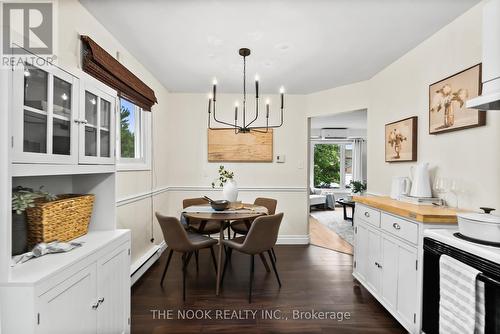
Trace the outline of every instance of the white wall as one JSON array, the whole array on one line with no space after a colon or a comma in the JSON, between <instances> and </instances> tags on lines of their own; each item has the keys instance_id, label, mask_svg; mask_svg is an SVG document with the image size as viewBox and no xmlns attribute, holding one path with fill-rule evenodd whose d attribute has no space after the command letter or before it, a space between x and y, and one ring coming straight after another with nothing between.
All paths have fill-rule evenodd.
<instances>
[{"instance_id":1,"label":"white wall","mask_svg":"<svg viewBox=\"0 0 500 334\"><path fill-rule=\"evenodd\" d=\"M58 1L58 49L56 53L59 65L68 68L80 68L80 40L79 35L88 35L113 56L119 51L119 60L130 70L155 91L158 102L152 109L153 125L154 167L152 176L151 171L145 171L119 172L117 176L117 199L136 197L141 194L150 194L152 189L161 188L167 185L167 178L166 167L168 163L167 151L162 144L167 140L163 126L167 121L167 113L166 106L168 98L168 92L152 74L119 43L77 0ZM151 198L147 196L141 196L127 204L118 207L118 223L119 228L128 228L132 230L132 264L154 246L150 241L151 235L151 223L154 210L161 210L167 206L167 200L156 201L152 212L151 205ZM154 227L155 245L163 240L161 232L155 221Z\"/></svg>"},{"instance_id":2,"label":"white wall","mask_svg":"<svg viewBox=\"0 0 500 334\"><path fill-rule=\"evenodd\" d=\"M234 171L237 184L242 189L240 199L251 203L257 197L272 197L278 200L278 210L286 213L280 233L282 238L307 238L307 198L306 183L307 143L304 139L307 135L307 121L303 116L306 104L304 96L287 96L285 100L285 125L274 131L274 154L285 154L286 163L223 163L227 169ZM170 137L166 143L171 160L168 167L169 183L173 188L170 192L169 214L176 215L180 214L182 199L206 194L216 198L222 196L220 191L213 193L210 184L217 176L217 170L220 163L209 163L207 155L207 94L170 94L168 104L169 120L163 127ZM239 99L241 103L241 96L232 94L218 94L217 99L217 117L226 120L234 120L234 101ZM278 123L278 96L271 96L271 123ZM248 114L253 116L254 108L253 101L249 101Z\"/></svg>"},{"instance_id":3,"label":"white wall","mask_svg":"<svg viewBox=\"0 0 500 334\"><path fill-rule=\"evenodd\" d=\"M459 181L467 191L459 195L459 206L476 209L480 206L500 207L500 154L497 148L500 137L500 112L487 112L487 126L437 135L428 135L428 86L432 83L481 62L481 52L482 2L445 27L369 80L364 82L312 94L307 97L308 101L307 116L315 116L364 108L368 108L368 191L373 193L387 195L390 191L391 176L407 176L412 163L401 163L393 164L385 163L384 154L384 124L411 116L419 116L418 149L418 161L431 163L433 175L442 175ZM453 196L447 196L451 204L455 203Z\"/></svg>"}]
</instances>

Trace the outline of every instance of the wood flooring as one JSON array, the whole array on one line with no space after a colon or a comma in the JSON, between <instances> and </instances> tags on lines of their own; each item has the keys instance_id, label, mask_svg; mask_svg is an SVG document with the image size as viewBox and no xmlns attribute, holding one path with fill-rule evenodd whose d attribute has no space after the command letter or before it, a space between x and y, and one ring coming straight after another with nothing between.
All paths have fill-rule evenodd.
<instances>
[{"instance_id":1,"label":"wood flooring","mask_svg":"<svg viewBox=\"0 0 500 334\"><path fill-rule=\"evenodd\" d=\"M351 255L353 254L353 247L347 242L341 238L334 232L327 227L320 223L314 218L310 216L309 221L310 241L312 245L314 245L326 248Z\"/></svg>"},{"instance_id":2,"label":"wood flooring","mask_svg":"<svg viewBox=\"0 0 500 334\"><path fill-rule=\"evenodd\" d=\"M267 274L260 260L256 262L253 296L253 303L249 304L247 298L249 275L249 256L234 252L226 275L220 297L215 296L215 274L209 251L205 250L200 252L200 268L197 274L194 260L189 264L187 280L187 293L186 302L182 303L182 279L180 254L174 254L162 289L159 284L167 253L165 251L160 260L150 268L132 288L131 323L132 333L235 333L239 334L252 333L322 333L405 333L404 329L396 321L365 289L352 278L352 256L313 246L277 246L275 249L278 260L277 265L283 285L280 289L272 272ZM344 320L333 320L305 319L313 314L313 310L327 312L335 317L344 316ZM206 314L199 319L184 320L179 318L183 313L187 316ZM270 319L264 315L267 310L267 315L273 315L278 319ZM303 319L296 319L299 311L306 312L300 314ZM257 311L255 318L251 315L250 311Z\"/></svg>"}]
</instances>

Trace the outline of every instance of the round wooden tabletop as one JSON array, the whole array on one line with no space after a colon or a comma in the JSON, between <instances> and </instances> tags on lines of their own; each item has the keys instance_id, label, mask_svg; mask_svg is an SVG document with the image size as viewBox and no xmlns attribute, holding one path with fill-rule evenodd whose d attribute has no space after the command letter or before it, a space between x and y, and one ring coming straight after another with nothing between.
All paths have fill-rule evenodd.
<instances>
[{"instance_id":1,"label":"round wooden tabletop","mask_svg":"<svg viewBox=\"0 0 500 334\"><path fill-rule=\"evenodd\" d=\"M188 218L211 221L212 220L218 221L227 220L235 221L240 220L247 220L255 218L267 214L260 212L253 212L249 213L248 210L243 209L241 213L237 212L203 212L183 212L183 215ZM243 203L244 208L257 208L254 204Z\"/></svg>"}]
</instances>

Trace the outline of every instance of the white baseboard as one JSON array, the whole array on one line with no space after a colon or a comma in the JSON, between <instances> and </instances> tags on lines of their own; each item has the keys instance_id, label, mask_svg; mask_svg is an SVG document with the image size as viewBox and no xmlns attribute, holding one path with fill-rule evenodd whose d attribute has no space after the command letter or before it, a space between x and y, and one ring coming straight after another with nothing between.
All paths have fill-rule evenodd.
<instances>
[{"instance_id":1,"label":"white baseboard","mask_svg":"<svg viewBox=\"0 0 500 334\"><path fill-rule=\"evenodd\" d=\"M309 235L282 235L278 236L277 244L280 245L306 245L310 243L310 239Z\"/></svg>"},{"instance_id":2,"label":"white baseboard","mask_svg":"<svg viewBox=\"0 0 500 334\"><path fill-rule=\"evenodd\" d=\"M160 244L153 247L131 265L131 285L133 285L160 257L163 252L166 248L165 240L160 243Z\"/></svg>"}]
</instances>

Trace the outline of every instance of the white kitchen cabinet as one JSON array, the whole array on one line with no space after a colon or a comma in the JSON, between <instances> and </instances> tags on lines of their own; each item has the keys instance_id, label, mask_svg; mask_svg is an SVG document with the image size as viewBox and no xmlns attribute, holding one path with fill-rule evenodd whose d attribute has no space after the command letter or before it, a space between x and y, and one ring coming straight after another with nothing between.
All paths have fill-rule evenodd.
<instances>
[{"instance_id":1,"label":"white kitchen cabinet","mask_svg":"<svg viewBox=\"0 0 500 334\"><path fill-rule=\"evenodd\" d=\"M373 291L380 291L381 274L380 255L381 244L380 233L375 230L368 229L368 250L367 273L367 284L371 287Z\"/></svg>"},{"instance_id":2,"label":"white kitchen cabinet","mask_svg":"<svg viewBox=\"0 0 500 334\"><path fill-rule=\"evenodd\" d=\"M426 229L437 228L449 228L454 226L429 222L423 223L403 217L372 207L357 202L354 219L355 234L354 245L354 261L353 276L411 333L420 333L421 324L422 292L422 267L421 263L423 255L423 233Z\"/></svg>"},{"instance_id":3,"label":"white kitchen cabinet","mask_svg":"<svg viewBox=\"0 0 500 334\"><path fill-rule=\"evenodd\" d=\"M37 67L32 65L25 64L15 68L11 73L10 87L11 113L13 129L12 133L11 144L13 151L13 163L34 164L65 164L69 165L88 164L114 164L115 160L116 106L117 95L115 91L85 73L76 71L73 73L54 66Z\"/></svg>"},{"instance_id":4,"label":"white kitchen cabinet","mask_svg":"<svg viewBox=\"0 0 500 334\"><path fill-rule=\"evenodd\" d=\"M416 320L417 304L416 296L417 286L417 253L416 249L385 235L382 239L382 288L380 294L385 303L399 315L400 319L412 327Z\"/></svg>"},{"instance_id":5,"label":"white kitchen cabinet","mask_svg":"<svg viewBox=\"0 0 500 334\"><path fill-rule=\"evenodd\" d=\"M368 258L369 254L368 245L369 244L368 239L369 233L366 225L362 224L357 224L355 227L355 234L354 239L356 252L354 254L355 266L354 264L355 271L360 278L367 280L368 262Z\"/></svg>"},{"instance_id":6,"label":"white kitchen cabinet","mask_svg":"<svg viewBox=\"0 0 500 334\"><path fill-rule=\"evenodd\" d=\"M96 301L96 264L83 269L74 275L38 297L38 307L37 320L38 328L37 333L50 334L66 334L70 328L81 333L96 333L96 313L92 306Z\"/></svg>"},{"instance_id":7,"label":"white kitchen cabinet","mask_svg":"<svg viewBox=\"0 0 500 334\"><path fill-rule=\"evenodd\" d=\"M11 142L14 151L13 162L22 163L37 163L70 164L77 163L78 153L77 139L78 125L74 122L78 114L79 86L78 78L58 68L46 65L43 69L25 64L18 67L12 72L11 89L11 98L12 122L13 128Z\"/></svg>"},{"instance_id":8,"label":"white kitchen cabinet","mask_svg":"<svg viewBox=\"0 0 500 334\"><path fill-rule=\"evenodd\" d=\"M99 303L97 315L97 333L124 333L128 332L128 322L130 311L130 288L131 284L130 280L129 249L126 247L121 247L99 260L97 264L98 279L97 290L97 299Z\"/></svg>"},{"instance_id":9,"label":"white kitchen cabinet","mask_svg":"<svg viewBox=\"0 0 500 334\"><path fill-rule=\"evenodd\" d=\"M94 82L89 80L82 80L81 87L80 108L80 118L78 121L81 125L79 143L80 147L79 162L87 164L114 164L115 160L115 152L114 148L115 138L115 131L116 97L106 92L102 89L97 88Z\"/></svg>"},{"instance_id":10,"label":"white kitchen cabinet","mask_svg":"<svg viewBox=\"0 0 500 334\"><path fill-rule=\"evenodd\" d=\"M0 284L0 308L3 316L0 330L1 334L36 334L83 333L87 334L130 333L130 230L114 230L112 231L93 231L75 240L84 244L80 247L66 253L47 255L16 266L12 270L10 282Z\"/></svg>"}]
</instances>

